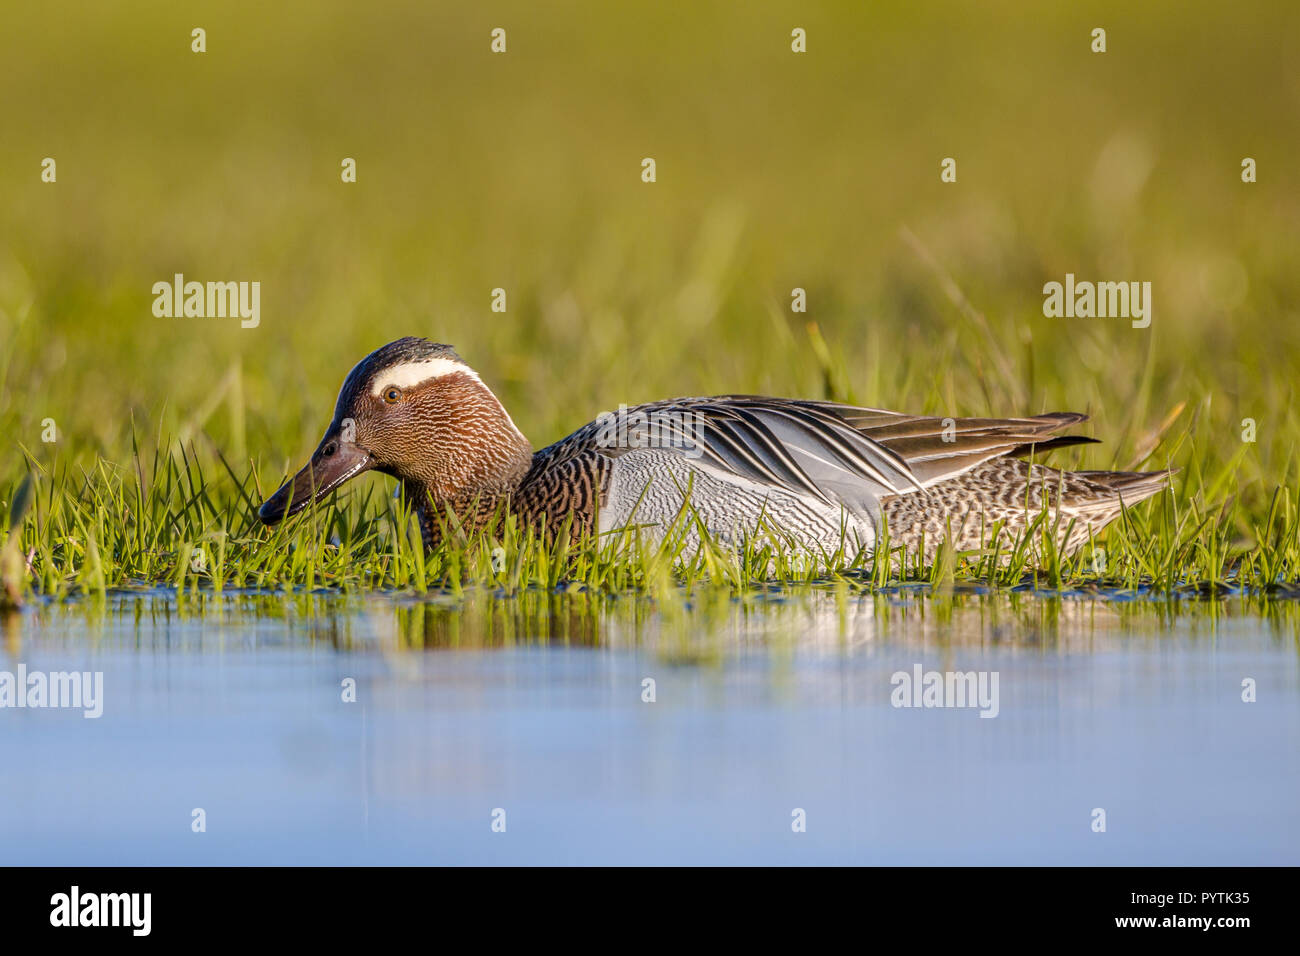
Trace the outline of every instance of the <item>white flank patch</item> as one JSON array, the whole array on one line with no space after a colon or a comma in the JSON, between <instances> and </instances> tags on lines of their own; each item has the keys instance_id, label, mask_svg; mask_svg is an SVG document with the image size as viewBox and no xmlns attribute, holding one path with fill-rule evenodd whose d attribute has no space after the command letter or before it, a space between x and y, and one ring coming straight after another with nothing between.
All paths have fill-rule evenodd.
<instances>
[{"instance_id":1,"label":"white flank patch","mask_svg":"<svg viewBox=\"0 0 1300 956\"><path fill-rule=\"evenodd\" d=\"M463 372L476 381L482 382L476 372L462 363L448 358L435 358L394 366L387 369L376 380L371 389L371 395L377 397L392 386L407 389L454 372Z\"/></svg>"}]
</instances>

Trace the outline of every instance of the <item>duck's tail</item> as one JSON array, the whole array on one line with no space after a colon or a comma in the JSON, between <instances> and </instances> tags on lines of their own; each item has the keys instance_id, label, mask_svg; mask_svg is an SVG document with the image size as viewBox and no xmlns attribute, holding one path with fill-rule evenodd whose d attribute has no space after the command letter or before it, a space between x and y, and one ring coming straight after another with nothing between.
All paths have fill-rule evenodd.
<instances>
[{"instance_id":1,"label":"duck's tail","mask_svg":"<svg viewBox=\"0 0 1300 956\"><path fill-rule=\"evenodd\" d=\"M881 500L891 539L910 546L922 544L929 558L940 541L948 537L959 552L983 547L990 543L989 532L996 526L1001 528L1003 544L1011 544L1026 530L1041 511L1047 508L1061 536L1060 546L1072 553L1124 511L1167 487L1173 469L1151 472L1062 471L1007 456L989 461L964 474L929 487L924 494L897 496Z\"/></svg>"},{"instance_id":2,"label":"duck's tail","mask_svg":"<svg viewBox=\"0 0 1300 956\"><path fill-rule=\"evenodd\" d=\"M1167 487L1170 478L1178 469L1165 469L1151 472L1105 471L1077 471L1068 473L1069 477L1079 479L1079 491L1068 487L1061 503L1065 508L1082 511L1113 511L1117 515L1123 507L1128 507L1151 497Z\"/></svg>"}]
</instances>

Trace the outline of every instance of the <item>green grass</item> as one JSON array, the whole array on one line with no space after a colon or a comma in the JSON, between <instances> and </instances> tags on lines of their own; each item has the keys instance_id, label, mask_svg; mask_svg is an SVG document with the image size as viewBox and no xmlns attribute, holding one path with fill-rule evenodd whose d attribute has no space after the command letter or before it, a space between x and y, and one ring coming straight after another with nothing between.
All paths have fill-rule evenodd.
<instances>
[{"instance_id":1,"label":"green grass","mask_svg":"<svg viewBox=\"0 0 1300 956\"><path fill-rule=\"evenodd\" d=\"M1239 589L1275 594L1293 592L1300 560L1300 512L1291 493L1279 489L1246 547L1236 541L1237 506L1229 501L1209 504L1204 487L1181 502L1175 493L1127 512L1096 541L1070 557L1053 546L1060 528L1043 512L1013 545L957 554L945 542L933 563L890 543L887 527L875 553L812 554L783 544L775 529L730 549L704 536L704 546L688 548L686 532L702 522L687 508L661 541L634 527L613 534L549 541L507 516L490 531L452 534L438 549L425 553L409 503L369 487L357 494L340 493L271 530L261 525L255 512L264 490L254 469L238 475L221 457L221 473L210 476L196 456L182 449L146 457L137 451L124 467L101 460L93 470L49 474L33 462L32 477L5 491L7 536L0 543L4 583L11 603L31 593L53 598L118 589L166 587L177 591L243 589L441 590L457 597L473 587L512 596L529 590L664 594L675 589L721 588L741 593L773 585L879 589L920 581L942 590L960 582L980 582L995 587L1210 593Z\"/></svg>"},{"instance_id":2,"label":"green grass","mask_svg":"<svg viewBox=\"0 0 1300 956\"><path fill-rule=\"evenodd\" d=\"M0 183L0 513L10 527L20 486L30 479L30 506L0 544L0 571L17 596L56 596L128 586L392 589L582 587L611 592L713 584L745 590L762 578L858 588L915 580L1008 586L1290 590L1296 586L1300 352L1300 191L1291 42L1300 20L1294 4L1270 3L1267 28L1211 2L1035 7L1009 2L888 8L844 2L796 12L777 2L695 4L688 26L675 9L503 2L487 18L470 5L290 5L130 3L102 9L56 1L12 11L0 50L16 94L7 97ZM538 448L616 406L678 395L743 392L831 399L946 416L1085 411L1101 444L1055 454L1050 463L1072 468L1180 468L1171 492L1139 507L1082 553L1068 560L1031 541L1014 555L947 555L931 569L895 552L825 573L795 555L680 553L589 541L560 554L521 534L423 555L389 484L371 475L285 529L262 530L251 507L316 445L345 372L371 348L408 333L451 343L485 378ZM179 271L194 279L261 281L262 324L153 317L151 285ZM1042 285L1065 276L1153 282L1154 322L1044 318ZM494 25L509 29L510 53L493 57L486 39ZM1090 54L1088 32L1102 22L1111 50ZM809 53L789 53L791 26L808 29ZM208 28L209 52L188 51L192 26ZM358 159L358 183L339 182L341 157ZM1259 182L1240 182L1241 157L1258 159ZM42 157L58 159L58 183L39 182ZM958 158L958 183L938 181L944 156ZM658 182L640 182L641 157L657 158ZM807 289L808 312L790 311L792 288ZM489 311L496 287L508 292L507 312ZM505 547L505 571L492 570L493 546Z\"/></svg>"}]
</instances>

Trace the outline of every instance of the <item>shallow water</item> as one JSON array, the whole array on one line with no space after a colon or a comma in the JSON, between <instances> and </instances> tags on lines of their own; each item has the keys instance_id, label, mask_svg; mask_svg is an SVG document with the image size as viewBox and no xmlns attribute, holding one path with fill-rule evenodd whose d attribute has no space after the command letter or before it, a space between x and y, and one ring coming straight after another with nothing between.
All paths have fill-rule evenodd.
<instances>
[{"instance_id":1,"label":"shallow water","mask_svg":"<svg viewBox=\"0 0 1300 956\"><path fill-rule=\"evenodd\" d=\"M1233 598L1217 601L899 591L886 594L708 595L667 603L583 594L449 597L124 594L26 610L3 619L0 672L98 671L103 673L102 717L87 720L79 709L0 709L0 862L47 864L839 863L1296 864L1300 858L1300 602ZM979 707L894 707L894 674L932 671L997 673L996 717L981 717ZM1255 681L1255 703L1242 702L1245 679ZM1096 808L1105 809L1105 832L1093 832ZM193 832L194 809L202 809L207 830ZM355 680L356 702L342 700L348 678ZM654 680L654 702L643 701L645 679ZM504 810L505 833L492 830L497 810ZM792 831L800 809L807 831Z\"/></svg>"}]
</instances>

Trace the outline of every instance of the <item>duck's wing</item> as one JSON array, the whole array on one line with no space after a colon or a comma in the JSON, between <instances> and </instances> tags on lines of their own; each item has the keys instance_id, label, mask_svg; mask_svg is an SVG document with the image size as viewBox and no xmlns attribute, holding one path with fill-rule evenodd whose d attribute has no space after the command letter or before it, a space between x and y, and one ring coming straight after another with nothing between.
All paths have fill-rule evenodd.
<instances>
[{"instance_id":1,"label":"duck's wing","mask_svg":"<svg viewBox=\"0 0 1300 956\"><path fill-rule=\"evenodd\" d=\"M1005 456L1023 456L1076 445L1096 443L1097 439L1076 435L1061 435L1056 433L1089 419L1084 413L1054 412L1019 418L964 418L916 416L875 409L860 408L829 403L817 403L836 410L860 433L894 452L906 462L920 483L925 487L955 477L990 459Z\"/></svg>"},{"instance_id":2,"label":"duck's wing","mask_svg":"<svg viewBox=\"0 0 1300 956\"><path fill-rule=\"evenodd\" d=\"M1058 413L1016 419L965 419L918 416L826 402L734 395L707 398L684 398L637 406L604 416L538 455L552 459L594 451L615 459L634 450L686 457L718 473L835 503L874 510L880 498L924 491L926 487L968 471L990 458L1092 440L1053 433L1087 418L1080 414Z\"/></svg>"}]
</instances>

